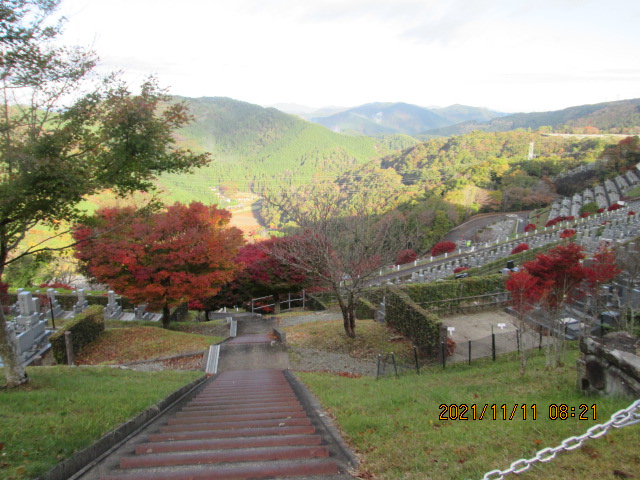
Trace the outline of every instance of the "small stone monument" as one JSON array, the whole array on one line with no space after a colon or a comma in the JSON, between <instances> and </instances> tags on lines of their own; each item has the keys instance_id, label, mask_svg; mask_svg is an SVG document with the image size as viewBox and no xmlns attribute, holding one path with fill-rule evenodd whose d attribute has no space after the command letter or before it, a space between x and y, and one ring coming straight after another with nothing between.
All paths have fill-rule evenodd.
<instances>
[{"instance_id":1,"label":"small stone monument","mask_svg":"<svg viewBox=\"0 0 640 480\"><path fill-rule=\"evenodd\" d=\"M56 298L56 293L57 293L54 289L50 288L47 291L47 295L49 299L50 303L50 308L47 313L47 317L51 317L53 311L53 317L56 318L63 316L64 312L62 307L59 303Z\"/></svg>"},{"instance_id":2,"label":"small stone monument","mask_svg":"<svg viewBox=\"0 0 640 480\"><path fill-rule=\"evenodd\" d=\"M581 356L577 361L577 387L587 394L616 395L629 396L637 399L640 395L640 338L625 332L612 332L601 339L585 336L580 343Z\"/></svg>"},{"instance_id":3,"label":"small stone monument","mask_svg":"<svg viewBox=\"0 0 640 480\"><path fill-rule=\"evenodd\" d=\"M88 302L86 299L86 293L84 289L78 289L76 292L78 299L75 305L74 306L74 313L78 314L82 312L87 308L88 308Z\"/></svg>"},{"instance_id":4,"label":"small stone monument","mask_svg":"<svg viewBox=\"0 0 640 480\"><path fill-rule=\"evenodd\" d=\"M123 315L122 307L117 304L116 299L115 292L110 290L108 293L108 302L105 308L105 319L120 319Z\"/></svg>"},{"instance_id":5,"label":"small stone monument","mask_svg":"<svg viewBox=\"0 0 640 480\"><path fill-rule=\"evenodd\" d=\"M40 320L39 307L39 298L33 298L31 292L24 291L18 294L19 314L15 319L17 324L23 326L31 326L36 324Z\"/></svg>"},{"instance_id":6,"label":"small stone monument","mask_svg":"<svg viewBox=\"0 0 640 480\"><path fill-rule=\"evenodd\" d=\"M31 292L23 291L18 294L19 314L13 322L8 322L6 327L9 340L14 346L21 363L25 364L29 363L46 340L51 332L46 330L47 320L40 318L39 307L39 300L32 297Z\"/></svg>"},{"instance_id":7,"label":"small stone monument","mask_svg":"<svg viewBox=\"0 0 640 480\"><path fill-rule=\"evenodd\" d=\"M134 308L134 318L137 320L145 320L147 314L146 310L147 304L140 304Z\"/></svg>"},{"instance_id":8,"label":"small stone monument","mask_svg":"<svg viewBox=\"0 0 640 480\"><path fill-rule=\"evenodd\" d=\"M376 310L375 315L375 321L381 323L385 323L385 314L386 310L385 301L386 300L383 296L383 300L380 304L378 309Z\"/></svg>"}]
</instances>

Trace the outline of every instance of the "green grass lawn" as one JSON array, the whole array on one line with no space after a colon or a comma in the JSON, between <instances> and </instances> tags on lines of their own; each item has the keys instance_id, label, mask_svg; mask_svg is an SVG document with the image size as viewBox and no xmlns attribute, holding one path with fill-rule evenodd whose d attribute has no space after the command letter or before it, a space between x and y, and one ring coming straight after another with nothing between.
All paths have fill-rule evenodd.
<instances>
[{"instance_id":1,"label":"green grass lawn","mask_svg":"<svg viewBox=\"0 0 640 480\"><path fill-rule=\"evenodd\" d=\"M328 374L303 373L297 374L314 392L342 429L348 442L361 458L361 472L383 480L400 479L481 479L485 473L495 469L503 470L520 458L530 458L543 448L557 446L564 438L585 433L590 426L607 421L614 412L631 404L631 399L593 397L582 395L576 388L576 363L577 351L572 350L567 368L545 370L543 354L533 357L527 376L519 377L517 360L511 356L500 357L497 362L481 362L470 367L462 365L424 370L421 375L408 375L397 378L346 378ZM559 454L556 459L547 464L536 464L528 472L512 478L566 480L640 478L640 424L615 430L604 437L590 440L580 449ZM550 405L564 404L577 409L583 403L590 408L584 413L588 419L550 420ZM466 420L440 419L441 412L450 413L447 405L467 406ZM517 404L513 419L503 420L503 403L509 417ZM485 403L488 407L482 420L478 419ZM527 419L523 419L522 405L526 405ZM596 418L594 422L592 405L596 405ZM476 420L472 420L474 404L476 409ZM491 407L496 404L496 421ZM537 419L533 420L533 404Z\"/></svg>"},{"instance_id":2,"label":"green grass lawn","mask_svg":"<svg viewBox=\"0 0 640 480\"><path fill-rule=\"evenodd\" d=\"M77 451L89 445L106 433L162 399L172 392L201 376L202 372L190 371L138 372L104 367L39 367L26 369L31 381L25 386L9 390L0 390L0 478L7 480L34 479Z\"/></svg>"}]
</instances>

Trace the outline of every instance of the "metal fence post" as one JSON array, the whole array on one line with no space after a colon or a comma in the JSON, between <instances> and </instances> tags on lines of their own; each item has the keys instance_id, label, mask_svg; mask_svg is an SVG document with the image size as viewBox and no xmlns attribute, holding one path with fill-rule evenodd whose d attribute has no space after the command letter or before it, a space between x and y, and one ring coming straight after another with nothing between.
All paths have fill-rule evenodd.
<instances>
[{"instance_id":1,"label":"metal fence post","mask_svg":"<svg viewBox=\"0 0 640 480\"><path fill-rule=\"evenodd\" d=\"M418 358L417 347L413 345L415 363L416 367L417 374L420 374L419 363Z\"/></svg>"},{"instance_id":2,"label":"metal fence post","mask_svg":"<svg viewBox=\"0 0 640 480\"><path fill-rule=\"evenodd\" d=\"M492 357L493 361L496 361L496 349L495 338L495 334L493 331L493 325L492 327L492 335L491 333L492 339Z\"/></svg>"}]
</instances>

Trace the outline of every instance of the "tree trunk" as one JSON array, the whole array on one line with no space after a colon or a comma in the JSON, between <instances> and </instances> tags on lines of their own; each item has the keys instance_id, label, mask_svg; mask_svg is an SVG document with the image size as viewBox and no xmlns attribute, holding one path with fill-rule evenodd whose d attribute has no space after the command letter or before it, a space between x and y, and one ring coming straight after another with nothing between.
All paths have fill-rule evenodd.
<instances>
[{"instance_id":1,"label":"tree trunk","mask_svg":"<svg viewBox=\"0 0 640 480\"><path fill-rule=\"evenodd\" d=\"M343 324L345 331L346 335L350 338L356 338L355 329L355 312L353 306L353 301L352 296L353 295L349 294L349 299L346 305L344 300L341 296L339 291L336 288L335 290L341 310L343 317Z\"/></svg>"},{"instance_id":2,"label":"tree trunk","mask_svg":"<svg viewBox=\"0 0 640 480\"><path fill-rule=\"evenodd\" d=\"M0 303L0 353L4 366L4 371L6 387L12 388L30 381L25 370L21 364L18 357L15 345L10 340L7 330L7 323L4 314L3 307Z\"/></svg>"},{"instance_id":3,"label":"tree trunk","mask_svg":"<svg viewBox=\"0 0 640 480\"><path fill-rule=\"evenodd\" d=\"M169 306L165 304L163 307L163 311L162 322L163 328L168 329L171 322L170 321L170 311Z\"/></svg>"}]
</instances>

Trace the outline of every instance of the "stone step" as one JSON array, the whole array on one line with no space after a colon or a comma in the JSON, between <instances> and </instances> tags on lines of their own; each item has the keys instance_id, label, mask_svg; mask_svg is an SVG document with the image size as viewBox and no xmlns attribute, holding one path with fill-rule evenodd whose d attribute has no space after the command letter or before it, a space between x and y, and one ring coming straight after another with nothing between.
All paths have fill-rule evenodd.
<instances>
[{"instance_id":1,"label":"stone step","mask_svg":"<svg viewBox=\"0 0 640 480\"><path fill-rule=\"evenodd\" d=\"M329 450L323 446L305 446L301 447L287 446L285 447L272 447L241 449L220 450L192 453L177 453L149 454L123 457L120 462L120 467L124 469L133 468L153 468L167 466L200 465L204 464L250 462L263 461L286 460L321 458L329 458Z\"/></svg>"},{"instance_id":2,"label":"stone step","mask_svg":"<svg viewBox=\"0 0 640 480\"><path fill-rule=\"evenodd\" d=\"M315 475L338 475L338 467L336 463L331 461L321 461L290 462L275 462L267 464L251 465L243 465L235 467L222 467L196 468L165 472L135 472L103 476L101 480L234 480L267 479L293 477L307 477Z\"/></svg>"},{"instance_id":3,"label":"stone step","mask_svg":"<svg viewBox=\"0 0 640 480\"><path fill-rule=\"evenodd\" d=\"M284 420L288 418L302 418L306 417L306 413L303 411L293 411L289 413L276 412L237 414L221 414L213 417L209 416L200 416L184 418L172 418L168 420L167 425L181 425L198 424L202 425L207 424L216 424L232 422L274 419Z\"/></svg>"},{"instance_id":4,"label":"stone step","mask_svg":"<svg viewBox=\"0 0 640 480\"><path fill-rule=\"evenodd\" d=\"M167 442L151 442L138 445L135 450L135 454L146 454L172 452L186 451L227 449L242 448L271 447L291 445L295 446L304 445L319 445L323 439L318 435L282 435L274 436L252 437L222 438L195 440L169 441Z\"/></svg>"},{"instance_id":5,"label":"stone step","mask_svg":"<svg viewBox=\"0 0 640 480\"><path fill-rule=\"evenodd\" d=\"M265 392L267 393L257 395L245 392L240 392L234 393L228 392L224 394L207 397L199 397L190 402L189 406L194 406L203 404L210 405L220 404L223 405L231 404L252 403L260 402L265 403L275 402L283 400L290 400L295 399L295 395L291 392L282 391L278 392Z\"/></svg>"},{"instance_id":6,"label":"stone step","mask_svg":"<svg viewBox=\"0 0 640 480\"><path fill-rule=\"evenodd\" d=\"M277 425L267 426L261 426L257 424L259 422L246 422L244 428L217 430L213 428L206 430L193 425L191 430L186 428L180 430L168 431L163 431L149 435L148 441L155 441L162 442L166 441L179 440L244 437L255 437L269 435L283 435L306 434L312 434L316 432L315 427L311 426L310 419L293 419L282 422L282 426Z\"/></svg>"},{"instance_id":7,"label":"stone step","mask_svg":"<svg viewBox=\"0 0 640 480\"><path fill-rule=\"evenodd\" d=\"M264 401L243 401L242 403L231 405L224 403L215 403L215 402L199 404L195 406L186 406L181 409L182 412L209 411L216 410L227 410L245 408L251 408L255 406L260 406L264 405ZM275 402L270 402L269 405L277 406L292 405L300 405L299 401L294 398Z\"/></svg>"},{"instance_id":8,"label":"stone step","mask_svg":"<svg viewBox=\"0 0 640 480\"><path fill-rule=\"evenodd\" d=\"M299 405L293 404L289 405L273 406L269 405L245 407L228 406L226 409L214 409L194 411L180 412L176 413L176 418L205 417L218 417L231 414L257 414L273 412L284 412L303 411L302 407Z\"/></svg>"}]
</instances>

